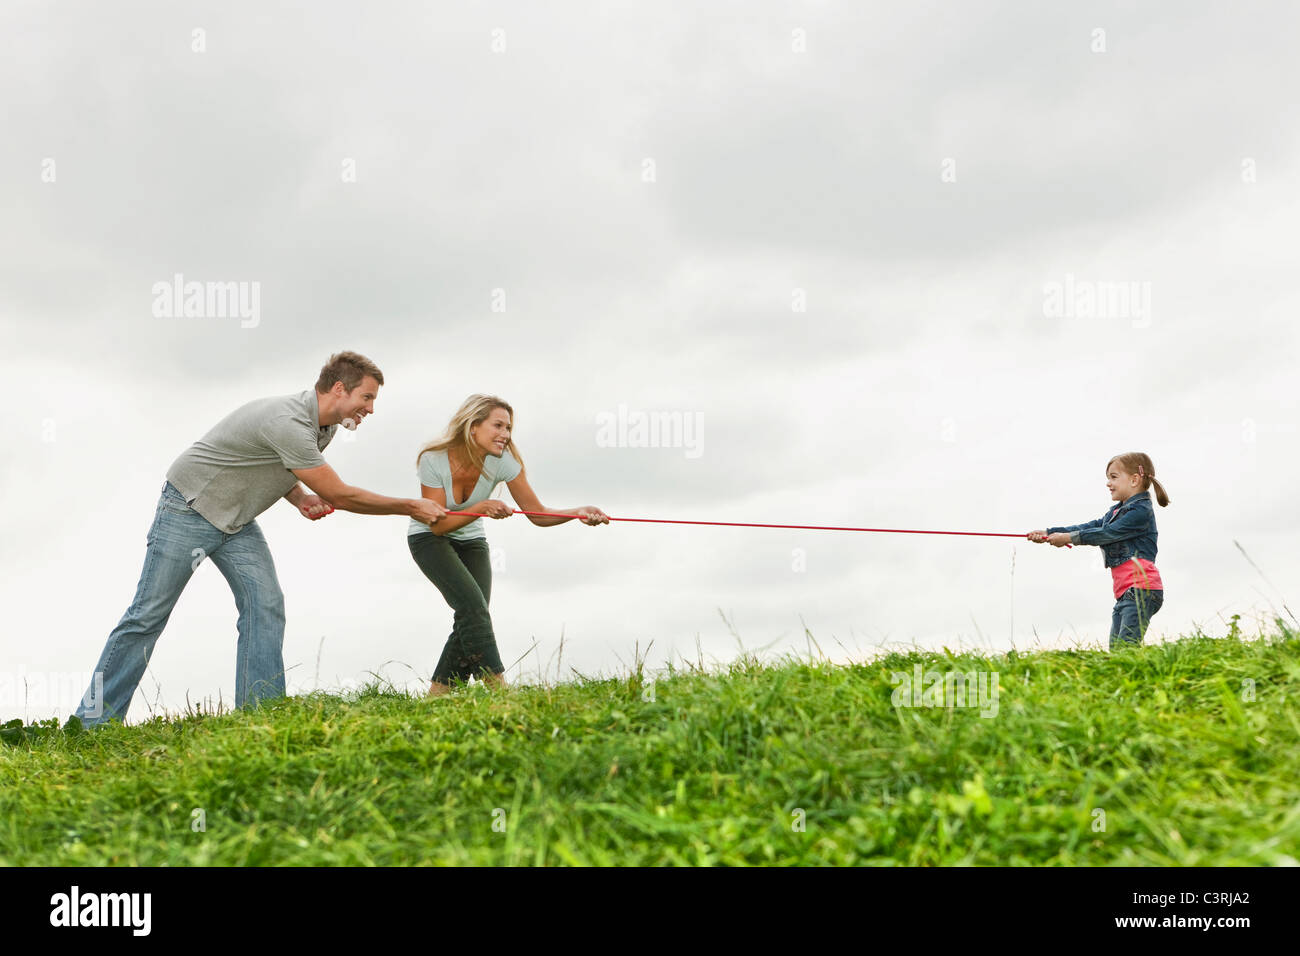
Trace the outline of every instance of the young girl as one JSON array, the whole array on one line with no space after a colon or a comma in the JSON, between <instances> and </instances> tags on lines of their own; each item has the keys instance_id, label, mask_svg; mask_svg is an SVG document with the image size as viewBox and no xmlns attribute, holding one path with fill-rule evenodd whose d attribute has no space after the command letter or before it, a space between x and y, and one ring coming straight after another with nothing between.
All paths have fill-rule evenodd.
<instances>
[{"instance_id":1,"label":"young girl","mask_svg":"<svg viewBox=\"0 0 1300 956\"><path fill-rule=\"evenodd\" d=\"M416 460L422 495L451 511L470 511L476 515L444 515L431 525L412 520L408 530L408 546L419 568L436 585L454 612L453 628L434 672L427 696L439 696L448 692L452 681L467 681L471 675L480 676L489 687L505 687L503 670L488 609L491 587L491 565L487 541L478 515L504 519L514 512L505 503L489 497L499 482L505 482L521 511L547 512L527 481L521 459L512 439L512 407L497 396L474 394L464 402L451 421L443 438L423 448ZM538 526L559 525L575 517L592 526L610 521L599 508L585 506L528 518Z\"/></svg>"},{"instance_id":2,"label":"young girl","mask_svg":"<svg viewBox=\"0 0 1300 956\"><path fill-rule=\"evenodd\" d=\"M1152 460L1144 453L1129 453L1112 458L1107 465L1107 486L1117 504L1100 518L1084 524L1030 532L1027 537L1031 541L1048 543L1056 547L1077 544L1102 546L1105 567L1111 569L1116 604L1113 609L1110 648L1114 649L1119 644L1141 644L1149 621L1163 604L1163 584L1154 563L1157 551L1157 532L1154 511L1148 491L1153 485L1159 506L1168 506L1169 499L1162 485L1157 481Z\"/></svg>"}]
</instances>

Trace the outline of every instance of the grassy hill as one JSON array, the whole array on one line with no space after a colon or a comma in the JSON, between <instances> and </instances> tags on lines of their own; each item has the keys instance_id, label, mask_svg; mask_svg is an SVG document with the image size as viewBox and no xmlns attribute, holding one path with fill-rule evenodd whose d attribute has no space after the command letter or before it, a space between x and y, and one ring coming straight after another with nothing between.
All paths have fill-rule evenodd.
<instances>
[{"instance_id":1,"label":"grassy hill","mask_svg":"<svg viewBox=\"0 0 1300 956\"><path fill-rule=\"evenodd\" d=\"M966 864L1169 865L1294 864L1300 856L1300 634L1278 621L1277 632L1254 639L1195 637L1121 652L1071 651L986 656L927 653L897 654L855 666L745 660L717 674L693 670L489 693L477 686L431 702L375 685L347 698L318 694L287 699L255 712L205 715L76 733L50 722L0 731L0 863L52 865L759 864ZM928 672L997 676L995 706L970 706L951 689L939 707L933 678L907 693L896 675Z\"/></svg>"}]
</instances>

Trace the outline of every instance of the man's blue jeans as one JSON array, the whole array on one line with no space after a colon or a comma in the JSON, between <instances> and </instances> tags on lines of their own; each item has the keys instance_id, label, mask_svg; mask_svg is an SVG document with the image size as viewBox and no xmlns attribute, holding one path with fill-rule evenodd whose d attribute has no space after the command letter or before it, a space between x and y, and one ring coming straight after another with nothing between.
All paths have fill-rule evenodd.
<instances>
[{"instance_id":1,"label":"man's blue jeans","mask_svg":"<svg viewBox=\"0 0 1300 956\"><path fill-rule=\"evenodd\" d=\"M283 596L266 541L254 520L234 534L225 534L188 506L181 493L168 482L164 486L148 536L144 565L134 600L109 637L76 715L89 727L116 718L123 720L157 641L179 597L199 564L209 557L233 589L238 615L235 703L238 707L285 694L282 648L285 618Z\"/></svg>"},{"instance_id":2,"label":"man's blue jeans","mask_svg":"<svg viewBox=\"0 0 1300 956\"><path fill-rule=\"evenodd\" d=\"M1163 589L1142 589L1131 587L1118 598L1113 611L1110 638L1110 649L1127 644L1140 645L1143 641L1145 632L1152 616L1159 610L1163 602Z\"/></svg>"}]
</instances>

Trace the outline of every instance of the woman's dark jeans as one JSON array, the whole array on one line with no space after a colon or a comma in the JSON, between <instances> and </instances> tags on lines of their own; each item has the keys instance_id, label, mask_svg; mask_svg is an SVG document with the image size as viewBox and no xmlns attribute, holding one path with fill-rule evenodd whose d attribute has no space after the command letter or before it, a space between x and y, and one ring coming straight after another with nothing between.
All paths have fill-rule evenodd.
<instances>
[{"instance_id":1,"label":"woman's dark jeans","mask_svg":"<svg viewBox=\"0 0 1300 956\"><path fill-rule=\"evenodd\" d=\"M1143 589L1131 587L1118 598L1113 611L1110 644L1111 649L1124 644L1141 644L1146 630L1151 618L1160 608L1163 602L1163 589Z\"/></svg>"},{"instance_id":2,"label":"woman's dark jeans","mask_svg":"<svg viewBox=\"0 0 1300 956\"><path fill-rule=\"evenodd\" d=\"M433 681L445 684L468 681L469 677L503 673L501 662L488 609L491 587L490 549L485 538L459 539L427 533L418 533L407 538L412 555L420 569L437 587L454 612L453 627L433 675Z\"/></svg>"}]
</instances>

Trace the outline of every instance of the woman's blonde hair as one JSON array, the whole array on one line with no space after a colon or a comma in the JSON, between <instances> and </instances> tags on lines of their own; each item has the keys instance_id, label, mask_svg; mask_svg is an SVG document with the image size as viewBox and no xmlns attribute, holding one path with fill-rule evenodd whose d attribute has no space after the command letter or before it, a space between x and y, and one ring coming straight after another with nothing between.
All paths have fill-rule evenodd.
<instances>
[{"instance_id":1,"label":"woman's blonde hair","mask_svg":"<svg viewBox=\"0 0 1300 956\"><path fill-rule=\"evenodd\" d=\"M512 434L504 450L509 452L523 468L523 461L513 439L514 412L509 404L497 396L478 394L472 394L465 400L450 421L442 437L424 446L417 455L417 465L421 456L430 451L449 451L454 449L476 469L484 469L485 463L472 439L471 429L487 420L495 408L505 409L511 416Z\"/></svg>"},{"instance_id":2,"label":"woman's blonde hair","mask_svg":"<svg viewBox=\"0 0 1300 956\"><path fill-rule=\"evenodd\" d=\"M1157 503L1163 507L1169 504L1170 500L1161 483L1156 479L1154 465L1150 457L1144 453L1134 453L1115 455L1107 464L1105 472L1109 472L1111 464L1118 462L1120 467L1126 474L1139 476L1141 480L1141 491L1147 491L1154 485Z\"/></svg>"}]
</instances>

